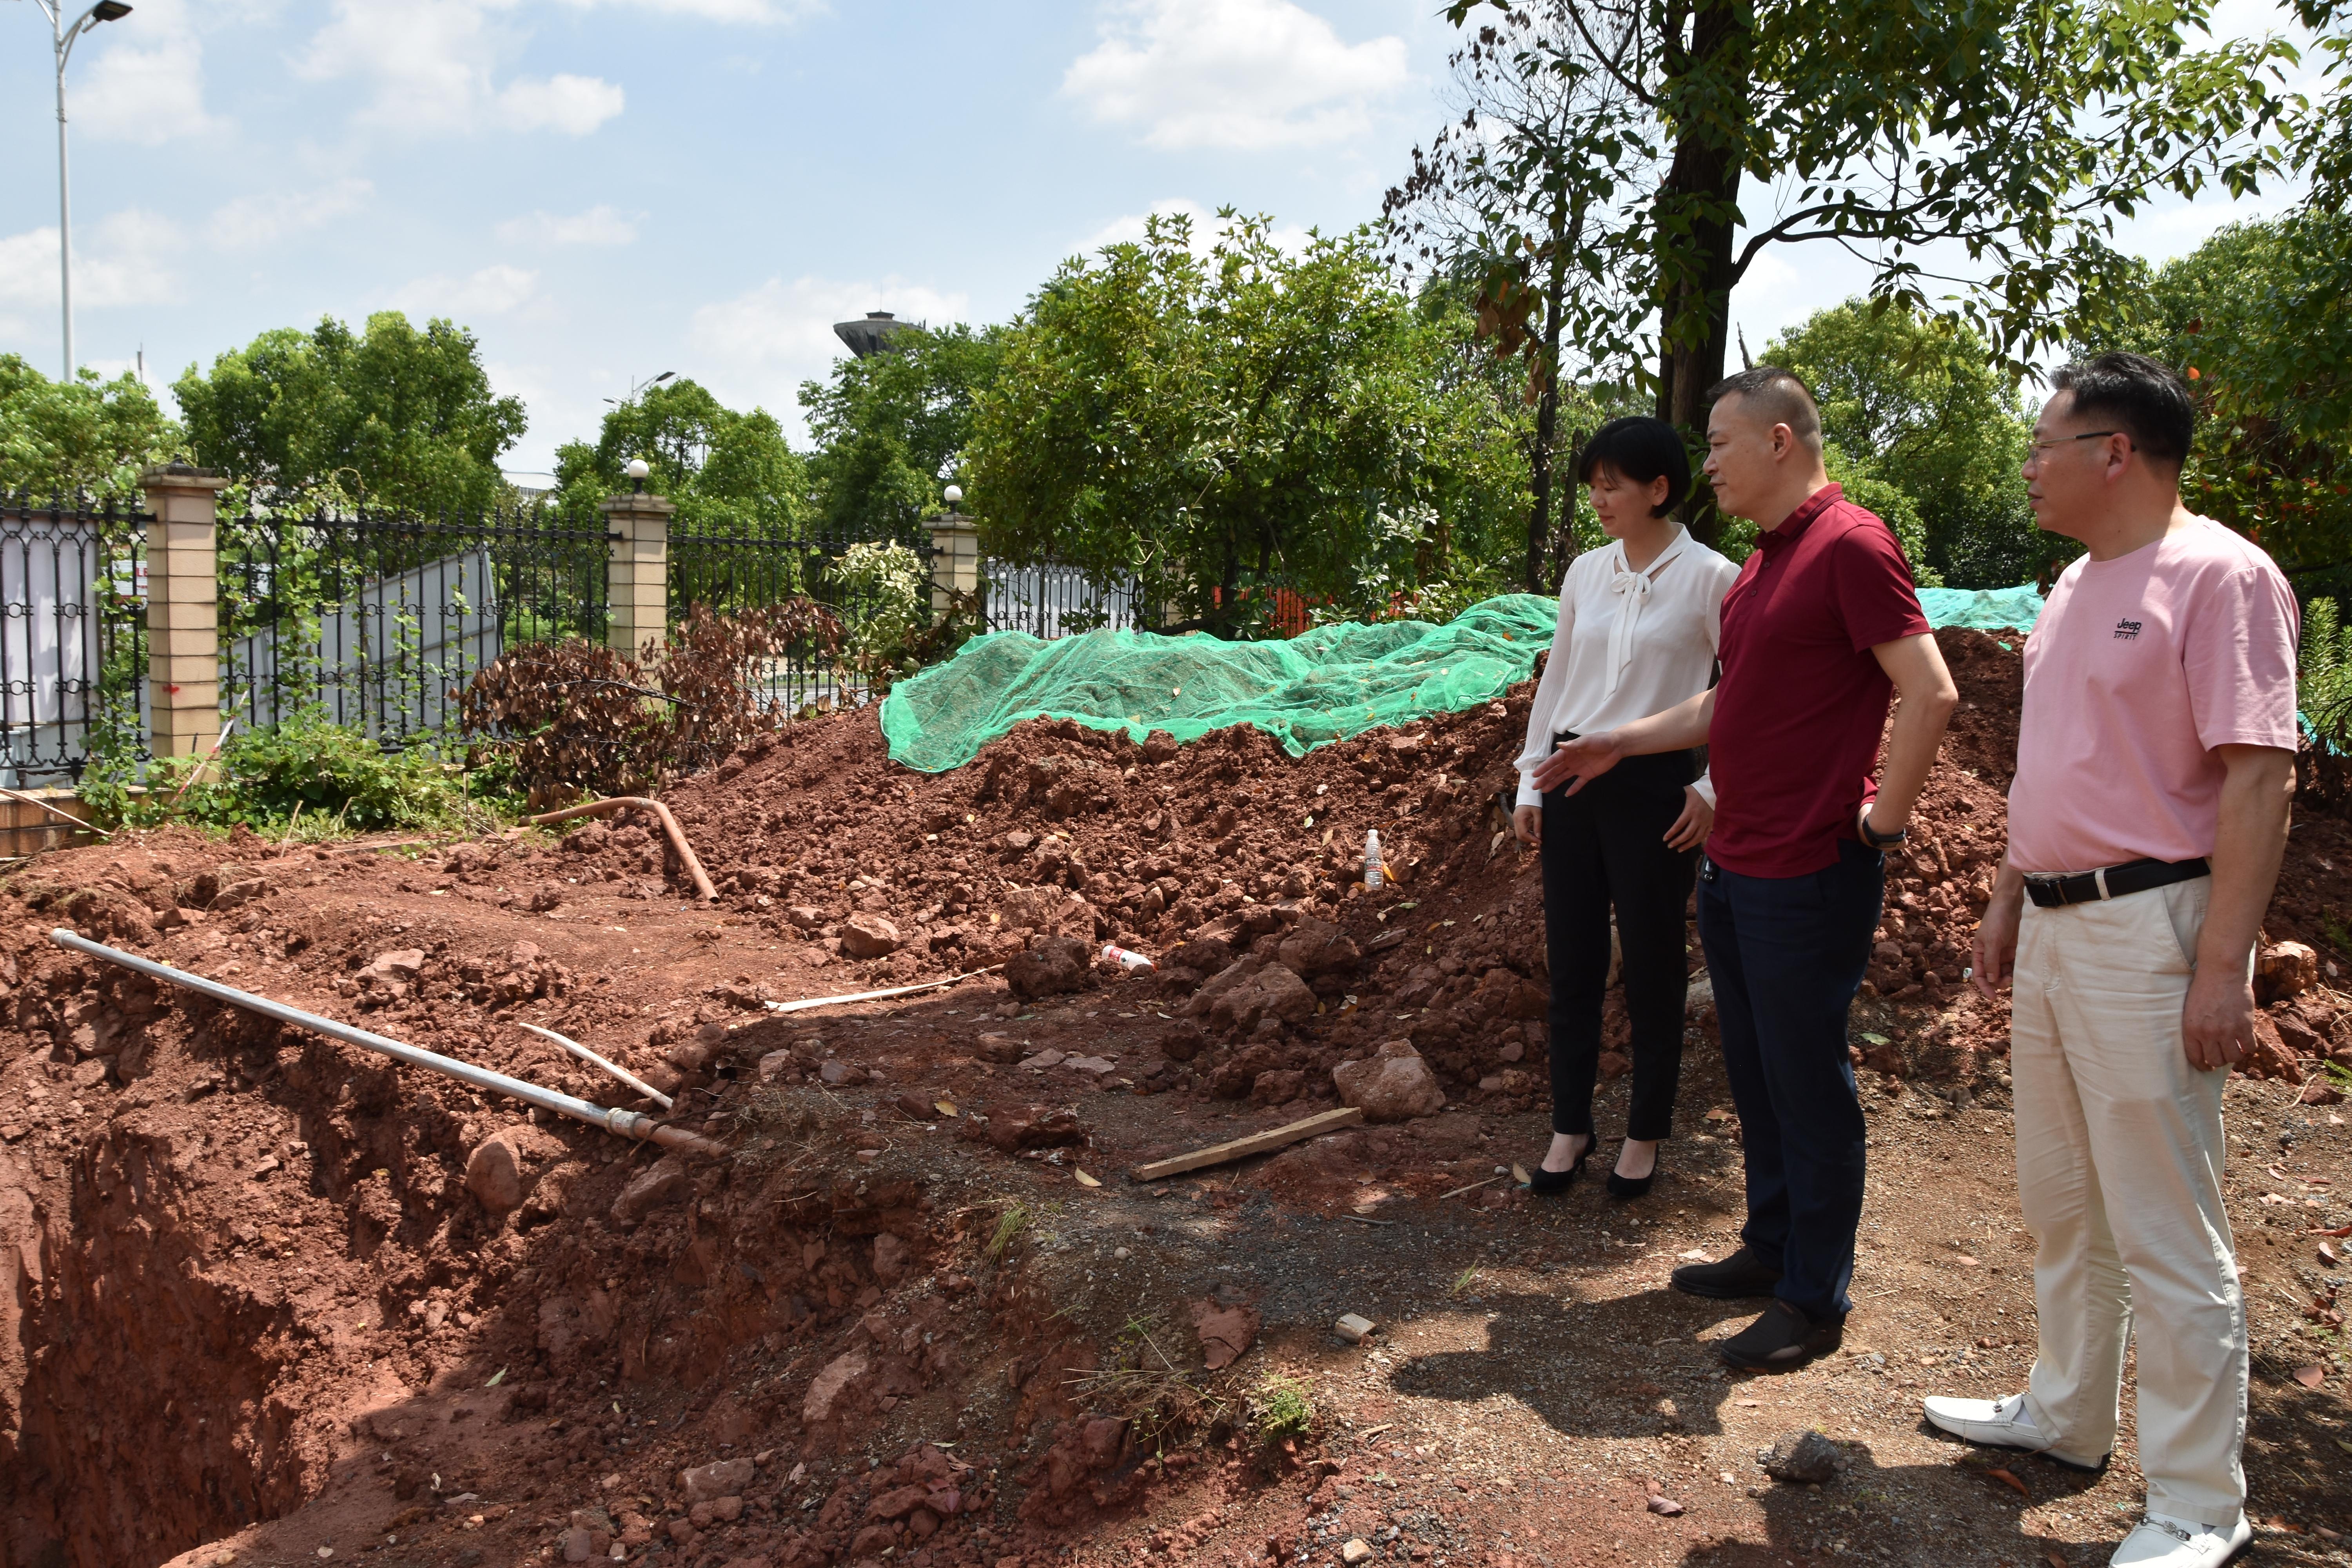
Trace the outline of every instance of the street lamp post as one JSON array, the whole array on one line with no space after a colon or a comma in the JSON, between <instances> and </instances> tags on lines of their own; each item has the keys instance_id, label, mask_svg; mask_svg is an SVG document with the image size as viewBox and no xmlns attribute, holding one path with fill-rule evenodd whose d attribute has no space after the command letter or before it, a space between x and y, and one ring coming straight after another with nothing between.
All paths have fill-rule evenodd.
<instances>
[{"instance_id":1,"label":"street lamp post","mask_svg":"<svg viewBox=\"0 0 2352 1568\"><path fill-rule=\"evenodd\" d=\"M132 6L119 0L99 0L68 25L63 19L63 0L34 0L52 23L55 58L58 136L61 300L64 380L70 384L76 371L70 274L70 220L65 83L66 67L75 43L83 35L103 23L118 20L131 14Z\"/></svg>"},{"instance_id":2,"label":"street lamp post","mask_svg":"<svg viewBox=\"0 0 2352 1568\"><path fill-rule=\"evenodd\" d=\"M669 381L677 375L676 371L667 371L643 382L633 382L627 398L618 400L606 397L603 401L617 406L634 403L642 393Z\"/></svg>"}]
</instances>

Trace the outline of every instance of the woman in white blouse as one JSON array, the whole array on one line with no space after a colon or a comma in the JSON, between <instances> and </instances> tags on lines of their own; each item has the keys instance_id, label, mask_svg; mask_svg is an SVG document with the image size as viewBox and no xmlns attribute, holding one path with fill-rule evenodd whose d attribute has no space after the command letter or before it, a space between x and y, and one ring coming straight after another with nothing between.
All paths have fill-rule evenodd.
<instances>
[{"instance_id":1,"label":"woman in white blouse","mask_svg":"<svg viewBox=\"0 0 2352 1568\"><path fill-rule=\"evenodd\" d=\"M1655 418L1621 418L1603 426L1580 454L1577 473L1612 543L1574 560L1562 584L1558 629L1533 704L1513 823L1519 840L1540 847L1550 977L1550 1068L1554 1138L1528 1184L1538 1194L1565 1191L1597 1142L1591 1114L1614 909L1632 1037L1633 1081L1626 1134L1607 1190L1627 1199L1647 1194L1655 1173L1658 1142L1669 1135L1679 1072L1687 972L1684 915L1713 814L1713 792L1687 750L1627 760L1570 797L1560 794L1570 778L1537 780L1538 771L1560 742L1668 709L1706 689L1713 679L1721 603L1738 568L1690 536L1670 515L1692 485L1687 455L1675 430Z\"/></svg>"}]
</instances>

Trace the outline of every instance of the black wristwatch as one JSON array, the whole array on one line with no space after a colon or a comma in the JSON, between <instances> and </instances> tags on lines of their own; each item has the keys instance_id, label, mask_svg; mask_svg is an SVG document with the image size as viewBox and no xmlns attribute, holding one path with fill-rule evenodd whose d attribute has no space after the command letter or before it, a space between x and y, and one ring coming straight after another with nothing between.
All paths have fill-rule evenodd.
<instances>
[{"instance_id":1,"label":"black wristwatch","mask_svg":"<svg viewBox=\"0 0 2352 1568\"><path fill-rule=\"evenodd\" d=\"M1907 836L1907 826L1888 835L1881 835L1872 827L1865 811L1858 816L1858 829L1863 841L1873 849L1881 850L1904 842Z\"/></svg>"}]
</instances>

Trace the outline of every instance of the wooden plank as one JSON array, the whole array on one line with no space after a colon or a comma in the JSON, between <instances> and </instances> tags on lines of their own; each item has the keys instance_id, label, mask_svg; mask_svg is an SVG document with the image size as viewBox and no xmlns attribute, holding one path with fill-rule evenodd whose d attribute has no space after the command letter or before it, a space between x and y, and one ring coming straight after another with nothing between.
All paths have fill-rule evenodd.
<instances>
[{"instance_id":1,"label":"wooden plank","mask_svg":"<svg viewBox=\"0 0 2352 1568\"><path fill-rule=\"evenodd\" d=\"M1288 1124L1136 1168L1132 1173L1133 1179L1146 1182L1250 1157L1327 1131L1362 1124L1363 1110L1351 1107L1328 1111Z\"/></svg>"}]
</instances>

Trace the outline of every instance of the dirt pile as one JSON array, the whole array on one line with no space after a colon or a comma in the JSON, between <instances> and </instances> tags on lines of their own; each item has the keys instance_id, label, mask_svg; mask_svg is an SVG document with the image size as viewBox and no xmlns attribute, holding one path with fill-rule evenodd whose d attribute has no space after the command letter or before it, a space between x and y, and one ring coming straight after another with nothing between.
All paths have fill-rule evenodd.
<instances>
[{"instance_id":1,"label":"dirt pile","mask_svg":"<svg viewBox=\"0 0 2352 1568\"><path fill-rule=\"evenodd\" d=\"M1175 749L1032 723L957 773L928 778L889 765L868 714L823 719L756 744L670 797L724 894L701 907L648 824L623 820L478 843L311 850L162 833L43 858L0 887L0 1568L152 1563L296 1509L316 1544L391 1563L645 1557L705 1568L855 1562L1034 1567L1087 1520L1195 1480L1237 1509L1271 1476L1331 1483L1310 1443L1259 1464L1227 1415L1163 1444L1135 1387L1139 1303L1316 1327L1366 1306L1355 1245L1381 1205L1436 1203L1502 1224L1525 1202L1492 1179L1498 1161L1524 1156L1544 1090L1541 908L1535 870L1494 816L1524 725L1525 688L1505 702L1291 759L1247 731ZM1959 991L1966 940L1999 847L2017 659L1990 637L1944 634L1967 700L1907 852L1890 870L1888 920L1856 1028L1874 1068L1936 1078L1942 1099L1889 1080L1869 1097L1884 1115L1933 1119L2000 1093L1999 1017ZM517 1022L583 1040L678 1099L676 1118L730 1145L727 1160L669 1157L103 967L44 940L55 924L608 1105L630 1096ZM2340 821L2299 824L2270 932L2312 942L2320 984L2269 1014L2288 1072L2345 1045L2330 979L2347 899ZM1402 1121L1320 1140L1173 1194L1118 1181L1117 1172L1316 1110L1346 1061L1393 1077ZM1736 1184L1735 1130L1696 1088L1677 1179ZM898 1002L779 1016L764 1006L1004 963L1008 973ZM1258 1245L1292 1247L1304 1215L1331 1218L1333 1261L1243 1285L1226 1267ZM1367 892L1357 860L1376 826L1397 879ZM1156 954L1160 970L1133 974L1097 956L1106 941ZM1234 1528L1207 1513L1163 1531L1171 1543Z\"/></svg>"},{"instance_id":2,"label":"dirt pile","mask_svg":"<svg viewBox=\"0 0 2352 1568\"><path fill-rule=\"evenodd\" d=\"M1007 963L1021 998L1104 983L1108 970L1080 956L1104 942L1158 954L1166 1065L1152 1082L1265 1102L1331 1095L1331 1068L1406 1037L1450 1086L1527 1103L1540 1095L1547 969L1534 861L1508 840L1494 795L1511 787L1531 686L1503 701L1289 758L1265 735L1237 728L1182 748L1040 720L992 743L970 768L927 776L894 765L869 721L847 715L764 742L672 796L736 909L877 986L950 969ZM1858 1048L1876 1071L1971 1077L2006 1051L2005 1033L1966 991L1969 942L2005 844L2005 796L2014 761L2022 663L2013 638L1953 628L1937 634L1962 699L1906 845L1889 858L1886 908L1864 994L1892 1005L1872 1011ZM2315 897L2333 884L2343 825L2330 816L2299 825L2270 936L2327 943ZM2333 1002L2318 996L2294 1009L2309 1064L2340 1045ZM1375 894L1361 889L1365 835L1380 832L1391 885ZM1606 1037L1622 1044L1626 1025L1612 996ZM876 921L895 944L877 956ZM2292 1071L2293 1053L2257 1069Z\"/></svg>"}]
</instances>

